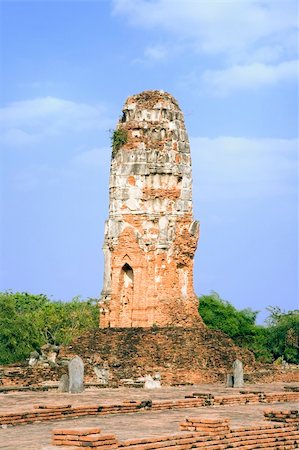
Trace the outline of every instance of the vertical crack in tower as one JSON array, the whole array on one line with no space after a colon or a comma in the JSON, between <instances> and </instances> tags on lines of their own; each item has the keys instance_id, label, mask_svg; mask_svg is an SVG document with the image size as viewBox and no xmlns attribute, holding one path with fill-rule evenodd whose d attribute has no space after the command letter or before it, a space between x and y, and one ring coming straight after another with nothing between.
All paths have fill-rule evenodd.
<instances>
[{"instance_id":1,"label":"vertical crack in tower","mask_svg":"<svg viewBox=\"0 0 299 450\"><path fill-rule=\"evenodd\" d=\"M199 223L193 220L192 201L192 183L190 149L182 113L175 99L168 92L156 91L148 91L129 97L125 103L122 116L112 137L113 143L109 192L110 198L109 217L105 225L105 238L103 248L105 260L104 282L100 303L100 327L140 327L181 325L182 326L193 326L202 322L198 313L198 301L193 288L193 261L199 235Z\"/></svg>"}]
</instances>

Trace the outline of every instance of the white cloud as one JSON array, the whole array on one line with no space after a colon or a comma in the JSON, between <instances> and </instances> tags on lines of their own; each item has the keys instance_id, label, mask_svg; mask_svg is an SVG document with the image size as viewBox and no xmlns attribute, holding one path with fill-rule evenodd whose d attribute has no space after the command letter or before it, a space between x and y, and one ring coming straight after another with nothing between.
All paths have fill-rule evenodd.
<instances>
[{"instance_id":1,"label":"white cloud","mask_svg":"<svg viewBox=\"0 0 299 450\"><path fill-rule=\"evenodd\" d=\"M1 142L3 146L15 146L17 147L31 145L37 143L39 139L37 135L36 134L32 134L17 128L8 128L3 130L2 135L0 139L0 144Z\"/></svg>"},{"instance_id":2,"label":"white cloud","mask_svg":"<svg viewBox=\"0 0 299 450\"><path fill-rule=\"evenodd\" d=\"M47 89L56 88L60 86L61 84L51 81L46 81L35 80L27 82L22 81L18 82L17 85L18 88L23 88L35 90L43 89L43 90Z\"/></svg>"},{"instance_id":3,"label":"white cloud","mask_svg":"<svg viewBox=\"0 0 299 450\"><path fill-rule=\"evenodd\" d=\"M70 101L53 97L43 97L34 99L19 101L11 103L0 109L0 125L2 132L2 143L7 145L18 146L30 144L38 142L46 136L58 136L67 131L74 133L94 129L102 129L109 126L111 122L105 115L105 109L100 105L92 105Z\"/></svg>"},{"instance_id":4,"label":"white cloud","mask_svg":"<svg viewBox=\"0 0 299 450\"><path fill-rule=\"evenodd\" d=\"M135 58L133 61L133 63L141 64L142 66L149 67L157 63L166 62L168 61L181 52L182 49L179 45L175 47L167 42L161 44L159 43L146 46L141 57Z\"/></svg>"},{"instance_id":5,"label":"white cloud","mask_svg":"<svg viewBox=\"0 0 299 450\"><path fill-rule=\"evenodd\" d=\"M145 57L151 59L156 60L160 60L165 59L166 55L167 57L168 52L166 47L161 45L154 45L146 48L144 52Z\"/></svg>"},{"instance_id":6,"label":"white cloud","mask_svg":"<svg viewBox=\"0 0 299 450\"><path fill-rule=\"evenodd\" d=\"M235 57L244 56L244 49L247 55L257 46L264 47L266 38L271 45L283 47L285 51L296 50L297 1L275 1L271 0L255 1L250 0L212 1L177 0L114 0L114 13L126 16L130 23L147 28L161 29L173 34L176 39L191 41L199 51L209 54L216 54L223 53L231 57L233 53Z\"/></svg>"},{"instance_id":7,"label":"white cloud","mask_svg":"<svg viewBox=\"0 0 299 450\"><path fill-rule=\"evenodd\" d=\"M192 155L194 186L194 196L198 196L202 200L208 199L233 198L244 199L254 197L296 194L297 180L298 139L272 139L268 138L260 139L252 139L240 137L225 136L216 138L200 137L190 138Z\"/></svg>"},{"instance_id":8,"label":"white cloud","mask_svg":"<svg viewBox=\"0 0 299 450\"><path fill-rule=\"evenodd\" d=\"M298 60L283 62L276 65L269 65L261 63L254 63L247 65L237 65L221 70L205 70L198 79L199 85L196 89L202 89L207 90L215 95L225 96L236 90L247 89L255 89L265 86L274 85L280 82L296 80L298 76ZM193 85L195 80L193 78Z\"/></svg>"},{"instance_id":9,"label":"white cloud","mask_svg":"<svg viewBox=\"0 0 299 450\"><path fill-rule=\"evenodd\" d=\"M111 147L100 147L78 152L67 160L61 159L60 164L54 166L49 163L34 163L22 168L14 174L12 178L14 186L20 191L31 191L39 189L43 186L51 186L68 184L70 180L76 180L85 183L93 177L101 176L101 179L106 178L109 172L109 167L111 155Z\"/></svg>"},{"instance_id":10,"label":"white cloud","mask_svg":"<svg viewBox=\"0 0 299 450\"><path fill-rule=\"evenodd\" d=\"M161 38L161 31L166 36L172 38L171 51L175 53L177 49L195 53L192 71L190 75L185 75L184 79L195 78L204 83L219 94L226 95L235 89L268 86L272 86L279 82L286 82L294 78L297 54L298 6L297 1L291 0L282 1L268 0L232 0L228 1L214 0L207 1L193 0L114 0L114 14L125 16L130 24L152 30ZM165 58L165 49L153 44L145 49L145 55L152 61L159 62ZM198 54L203 56L207 70L202 72L202 64L198 62Z\"/></svg>"}]
</instances>

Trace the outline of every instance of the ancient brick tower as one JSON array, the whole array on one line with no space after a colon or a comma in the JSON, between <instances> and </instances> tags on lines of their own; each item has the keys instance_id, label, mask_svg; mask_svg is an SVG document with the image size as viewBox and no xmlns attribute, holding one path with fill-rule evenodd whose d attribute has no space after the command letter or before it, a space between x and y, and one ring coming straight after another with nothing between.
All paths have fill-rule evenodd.
<instances>
[{"instance_id":1,"label":"ancient brick tower","mask_svg":"<svg viewBox=\"0 0 299 450\"><path fill-rule=\"evenodd\" d=\"M104 282L100 303L100 327L143 327L175 325L192 326L201 321L197 309L198 303L193 288L193 260L199 235L199 223L193 220L191 187L192 183L190 149L182 113L175 99L169 94L163 91L145 91L139 94L129 97L125 103L122 116L113 135L113 146L110 179L110 203L109 216L105 228L104 255L105 259Z\"/></svg>"}]
</instances>

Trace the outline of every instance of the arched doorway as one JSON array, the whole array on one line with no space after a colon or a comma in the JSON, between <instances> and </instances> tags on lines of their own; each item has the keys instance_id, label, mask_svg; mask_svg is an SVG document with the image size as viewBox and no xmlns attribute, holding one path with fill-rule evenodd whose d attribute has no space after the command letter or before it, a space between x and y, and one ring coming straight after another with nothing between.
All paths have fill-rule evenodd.
<instances>
[{"instance_id":1,"label":"arched doorway","mask_svg":"<svg viewBox=\"0 0 299 450\"><path fill-rule=\"evenodd\" d=\"M121 326L126 327L130 327L132 324L132 310L133 304L134 282L134 273L132 267L127 263L121 268L120 281L120 316Z\"/></svg>"}]
</instances>

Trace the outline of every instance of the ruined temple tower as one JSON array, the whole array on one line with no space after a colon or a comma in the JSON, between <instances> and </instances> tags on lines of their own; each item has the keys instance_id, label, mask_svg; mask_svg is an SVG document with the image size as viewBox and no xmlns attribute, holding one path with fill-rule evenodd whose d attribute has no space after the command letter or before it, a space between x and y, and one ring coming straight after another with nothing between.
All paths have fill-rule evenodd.
<instances>
[{"instance_id":1,"label":"ruined temple tower","mask_svg":"<svg viewBox=\"0 0 299 450\"><path fill-rule=\"evenodd\" d=\"M190 149L182 113L175 99L169 94L163 91L146 91L128 98L124 105L123 112L112 138L113 144L110 179L110 198L109 217L105 225L104 255L105 259L104 282L100 305L100 327L143 327L176 325L193 326L201 321L197 310L198 302L193 289L193 260L199 235L199 223L193 219L192 206L192 183Z\"/></svg>"}]
</instances>

